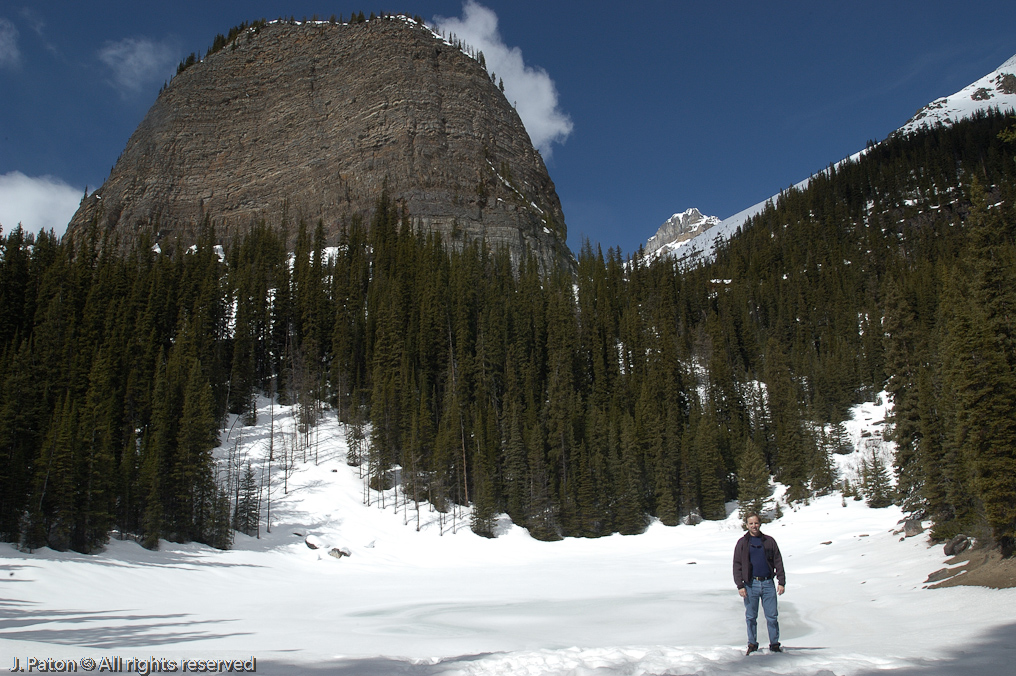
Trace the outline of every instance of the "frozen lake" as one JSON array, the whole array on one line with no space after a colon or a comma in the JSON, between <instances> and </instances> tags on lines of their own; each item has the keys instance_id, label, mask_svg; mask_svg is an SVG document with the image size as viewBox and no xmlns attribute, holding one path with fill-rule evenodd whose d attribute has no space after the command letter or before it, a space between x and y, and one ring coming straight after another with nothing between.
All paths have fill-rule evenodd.
<instances>
[{"instance_id":1,"label":"frozen lake","mask_svg":"<svg viewBox=\"0 0 1016 676\"><path fill-rule=\"evenodd\" d=\"M152 553L131 542L112 541L104 553L92 556L40 550L30 555L0 544L0 669L42 658L73 660L110 658L183 660L257 658L257 673L463 675L812 674L1010 674L1016 661L1016 591L976 588L924 589L927 574L944 566L945 556L922 535L900 541L898 508L874 510L837 494L819 498L763 528L779 542L788 571L787 593L780 599L781 638L787 653L744 656L744 610L731 578L732 547L743 531L735 514L725 521L674 527L654 523L643 535L540 542L509 523L493 541L474 535L462 521L438 525L437 514L423 506L419 533L414 509L366 507L357 470L346 465L341 427L327 422L318 434L318 462L298 463L285 496L280 485L272 498L272 532L258 539L239 536L232 551L168 543ZM346 548L352 555L337 560L326 553L332 547ZM766 644L764 622L760 622L760 643ZM324 548L309 549L307 537Z\"/></svg>"}]
</instances>

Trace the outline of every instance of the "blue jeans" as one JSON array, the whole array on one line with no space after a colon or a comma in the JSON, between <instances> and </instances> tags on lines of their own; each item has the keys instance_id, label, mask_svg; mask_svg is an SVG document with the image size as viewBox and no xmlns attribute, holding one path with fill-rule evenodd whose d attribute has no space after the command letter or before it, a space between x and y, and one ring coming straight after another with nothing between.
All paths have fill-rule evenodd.
<instances>
[{"instance_id":1,"label":"blue jeans","mask_svg":"<svg viewBox=\"0 0 1016 676\"><path fill-rule=\"evenodd\" d=\"M767 580L752 580L750 584L746 586L747 595L744 600L748 640L749 644L757 644L757 629L758 607L760 598L766 620L770 644L779 643L779 632L776 583L772 578Z\"/></svg>"}]
</instances>

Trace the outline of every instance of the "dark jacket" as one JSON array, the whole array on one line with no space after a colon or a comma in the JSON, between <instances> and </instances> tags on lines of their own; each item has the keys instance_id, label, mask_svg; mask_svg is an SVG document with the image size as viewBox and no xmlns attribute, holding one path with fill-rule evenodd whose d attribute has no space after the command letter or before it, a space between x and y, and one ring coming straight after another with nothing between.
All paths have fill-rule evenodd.
<instances>
[{"instance_id":1,"label":"dark jacket","mask_svg":"<svg viewBox=\"0 0 1016 676\"><path fill-rule=\"evenodd\" d=\"M733 578L738 589L745 587L751 580L753 576L750 554L749 542L750 534L746 532L743 537L739 539L736 545L733 560ZM763 548L768 563L777 578L779 585L785 586L786 582L782 557L776 541L771 537L760 532L759 536L763 541Z\"/></svg>"}]
</instances>

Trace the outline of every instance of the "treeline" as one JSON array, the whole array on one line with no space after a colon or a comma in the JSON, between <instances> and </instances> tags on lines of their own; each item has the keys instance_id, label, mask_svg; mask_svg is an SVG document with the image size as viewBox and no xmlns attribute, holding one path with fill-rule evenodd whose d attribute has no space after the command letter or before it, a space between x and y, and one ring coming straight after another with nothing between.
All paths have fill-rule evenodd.
<instances>
[{"instance_id":1,"label":"treeline","mask_svg":"<svg viewBox=\"0 0 1016 676\"><path fill-rule=\"evenodd\" d=\"M541 274L535 260L473 244L450 252L436 237L412 233L406 211L382 194L369 225L353 219L335 247L327 247L322 228L298 224L293 255L286 252L287 233L259 225L231 243L220 258L209 224L196 247L156 253L144 245L125 258L95 232L75 242L13 230L0 240L0 453L0 535L24 545L95 551L112 531L154 547L160 537L226 546L241 517L236 476L224 476L210 454L227 411L255 422L257 395L271 392L299 406L301 425L312 425L325 404L354 430L371 434L349 461L365 465L373 487L387 487L398 465L404 494L448 511L455 504L473 505L473 530L488 536L502 511L540 538L641 532L653 516L666 524L724 517L726 501L763 506L771 474L787 485L791 502L831 489L836 480L829 454L844 448L836 426L850 406L888 388L896 405L898 499L908 510L935 518L937 536L962 530L1010 543L1014 526L1013 428L1016 386L1012 309L1016 170L1003 116L994 114L870 147L864 157L815 177L807 190L789 192L717 252L716 262L689 270L667 260L651 265L585 244L574 269ZM882 501L888 488L874 457L861 488Z\"/></svg>"},{"instance_id":2,"label":"treeline","mask_svg":"<svg viewBox=\"0 0 1016 676\"><path fill-rule=\"evenodd\" d=\"M491 252L475 244L450 254L436 237L412 234L407 215L383 196L368 227L352 221L336 250L326 250L322 228L299 227L293 259L285 252L286 233L255 226L219 258L210 227L194 248L155 253L144 245L125 258L95 234L80 243L26 235L18 228L4 237L1 274L4 300L0 441L4 454L0 511L3 537L29 547L45 545L93 552L112 530L154 546L161 537L227 546L237 510L211 456L218 424L229 411L255 421L255 396L271 391L300 406L302 423L312 424L324 401L355 427L370 423L370 442L363 454L376 487L386 484L391 466L400 465L404 491L447 511L453 503L474 505L475 530L490 535L495 514L503 511L541 537L640 532L652 514L671 524L683 515L724 516L724 501L736 495L735 463L745 446L730 426L721 391L696 373L689 358L708 338L685 331L698 309L689 306L680 276L663 268L628 268L617 251L604 256L587 245L579 259L577 278L567 269L542 277L534 258L514 262L507 251ZM758 391L752 397L758 425L769 425Z\"/></svg>"}]
</instances>

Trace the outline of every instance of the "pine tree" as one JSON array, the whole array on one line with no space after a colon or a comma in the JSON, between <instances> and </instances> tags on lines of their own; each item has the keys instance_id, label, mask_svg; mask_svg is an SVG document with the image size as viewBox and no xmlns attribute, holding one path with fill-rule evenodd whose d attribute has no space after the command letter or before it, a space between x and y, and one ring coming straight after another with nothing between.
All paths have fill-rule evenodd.
<instances>
[{"instance_id":1,"label":"pine tree","mask_svg":"<svg viewBox=\"0 0 1016 676\"><path fill-rule=\"evenodd\" d=\"M31 254L30 247L35 243L30 235L26 235L20 224L4 237L0 231L0 292L0 345L6 346L17 336L25 337L32 317L30 313L35 300L32 287L31 264Z\"/></svg>"},{"instance_id":2,"label":"pine tree","mask_svg":"<svg viewBox=\"0 0 1016 676\"><path fill-rule=\"evenodd\" d=\"M117 374L111 355L101 348L93 365L82 418L81 503L76 519L75 538L75 548L80 551L91 552L101 547L107 540L113 517L115 457L120 450L120 404L121 400L117 391Z\"/></svg>"},{"instance_id":3,"label":"pine tree","mask_svg":"<svg viewBox=\"0 0 1016 676\"><path fill-rule=\"evenodd\" d=\"M923 508L924 502L925 464L919 456L920 450L917 439L919 425L916 410L917 403L910 393L917 392L916 381L923 350L918 321L898 284L890 279L886 294L886 308L883 330L886 338L885 353L889 377L886 387L894 402L892 417L893 440L897 447L894 463L897 475L897 488L902 507L909 512L916 512Z\"/></svg>"},{"instance_id":4,"label":"pine tree","mask_svg":"<svg viewBox=\"0 0 1016 676\"><path fill-rule=\"evenodd\" d=\"M176 448L176 457L171 472L178 493L176 497L179 532L189 539L212 544L215 540L216 522L218 510L215 501L217 497L211 449L216 445L217 439L211 387L202 373L200 362L193 359L183 389L183 397Z\"/></svg>"},{"instance_id":5,"label":"pine tree","mask_svg":"<svg viewBox=\"0 0 1016 676\"><path fill-rule=\"evenodd\" d=\"M504 488L506 499L505 511L516 524L525 524L525 515L531 510L528 497L530 482L527 460L527 455L518 404L514 402L509 405L507 426L508 432L504 455Z\"/></svg>"},{"instance_id":6,"label":"pine tree","mask_svg":"<svg viewBox=\"0 0 1016 676\"><path fill-rule=\"evenodd\" d=\"M559 510L556 503L552 498L550 486L550 469L547 464L545 447L546 431L540 423L529 428L529 437L526 441L526 447L530 450L528 463L530 470L529 504L530 506L525 525L534 538L547 541L562 539L559 518Z\"/></svg>"},{"instance_id":7,"label":"pine tree","mask_svg":"<svg viewBox=\"0 0 1016 676\"><path fill-rule=\"evenodd\" d=\"M813 465L810 472L809 483L811 492L817 495L826 495L836 486L837 473L828 449L825 445L816 445L813 457Z\"/></svg>"},{"instance_id":8,"label":"pine tree","mask_svg":"<svg viewBox=\"0 0 1016 676\"><path fill-rule=\"evenodd\" d=\"M260 504L258 482L249 459L240 480L239 497L234 510L233 523L234 529L249 536L259 535L260 514L259 510Z\"/></svg>"},{"instance_id":9,"label":"pine tree","mask_svg":"<svg viewBox=\"0 0 1016 676\"><path fill-rule=\"evenodd\" d=\"M754 441L749 436L745 441L743 449L738 458L737 469L739 515L743 521L749 513L761 514L765 512L768 499L771 494L770 477L761 452Z\"/></svg>"},{"instance_id":10,"label":"pine tree","mask_svg":"<svg viewBox=\"0 0 1016 676\"><path fill-rule=\"evenodd\" d=\"M877 445L870 445L867 456L863 459L862 472L862 488L867 506L874 508L882 508L890 506L893 501L892 489L887 468Z\"/></svg>"},{"instance_id":11,"label":"pine tree","mask_svg":"<svg viewBox=\"0 0 1016 676\"><path fill-rule=\"evenodd\" d=\"M50 413L32 353L30 340L23 340L18 344L13 342L0 353L0 539L17 542L21 532L21 517L30 506L35 457L49 425Z\"/></svg>"},{"instance_id":12,"label":"pine tree","mask_svg":"<svg viewBox=\"0 0 1016 676\"><path fill-rule=\"evenodd\" d=\"M723 519L727 516L720 477L724 470L718 446L718 436L715 416L708 410L699 420L699 429L696 438L696 451L699 479L699 501L702 517L711 520Z\"/></svg>"},{"instance_id":13,"label":"pine tree","mask_svg":"<svg viewBox=\"0 0 1016 676\"><path fill-rule=\"evenodd\" d=\"M167 376L164 355L160 353L156 365L153 388L151 421L145 432L141 443L139 480L143 506L142 511L141 530L143 546L149 549L157 549L159 540L164 534L164 477L169 455L172 451L170 430L173 418L170 396L170 388Z\"/></svg>"},{"instance_id":14,"label":"pine tree","mask_svg":"<svg viewBox=\"0 0 1016 676\"><path fill-rule=\"evenodd\" d=\"M78 414L76 405L68 392L59 404L35 465L34 489L29 502L29 523L24 536L23 545L29 548L47 546L62 552L72 547L74 522L77 515L77 481L76 462L79 448L78 439Z\"/></svg>"},{"instance_id":15,"label":"pine tree","mask_svg":"<svg viewBox=\"0 0 1016 676\"><path fill-rule=\"evenodd\" d=\"M496 461L495 457L497 438L492 412L485 407L480 407L474 417L477 421L475 460L473 464L473 509L471 529L479 535L490 538L494 537L497 513L496 473Z\"/></svg>"},{"instance_id":16,"label":"pine tree","mask_svg":"<svg viewBox=\"0 0 1016 676\"><path fill-rule=\"evenodd\" d=\"M253 299L244 294L237 306L237 311L235 319L233 347L233 358L230 377L229 398L228 406L230 412L243 415L244 425L254 425L257 421L256 398L257 369L254 343L256 342L255 330L250 316Z\"/></svg>"},{"instance_id":17,"label":"pine tree","mask_svg":"<svg viewBox=\"0 0 1016 676\"><path fill-rule=\"evenodd\" d=\"M815 450L805 437L802 427L802 416L796 386L790 376L790 367L782 348L771 338L766 349L767 360L765 367L769 408L774 430L773 440L776 447L775 465L778 469L777 475L779 480L788 486L787 498L790 502L802 500L807 496L807 484Z\"/></svg>"}]
</instances>

